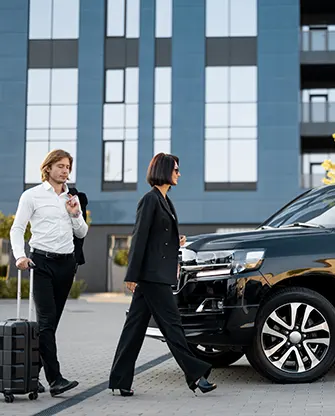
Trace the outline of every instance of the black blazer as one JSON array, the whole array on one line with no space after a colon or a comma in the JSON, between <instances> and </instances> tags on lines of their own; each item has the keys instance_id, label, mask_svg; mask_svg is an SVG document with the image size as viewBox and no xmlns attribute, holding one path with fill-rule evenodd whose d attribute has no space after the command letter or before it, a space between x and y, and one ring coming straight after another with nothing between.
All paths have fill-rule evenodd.
<instances>
[{"instance_id":1,"label":"black blazer","mask_svg":"<svg viewBox=\"0 0 335 416\"><path fill-rule=\"evenodd\" d=\"M151 191L144 195L138 204L136 219L131 246L129 251L128 264L128 269L126 274L125 281L134 282L146 281L174 285L177 283L177 274L179 243L178 220L173 204L168 197L164 198L160 191L154 186Z\"/></svg>"},{"instance_id":2,"label":"black blazer","mask_svg":"<svg viewBox=\"0 0 335 416\"><path fill-rule=\"evenodd\" d=\"M74 237L74 249L76 261L79 265L85 264L85 259L83 249L84 242L84 238L81 239L75 236ZM86 194L78 191L76 188L69 188L69 193L72 195L78 195L78 198L81 206L82 212L83 217L86 223L87 218L86 209L87 209L88 201Z\"/></svg>"}]
</instances>

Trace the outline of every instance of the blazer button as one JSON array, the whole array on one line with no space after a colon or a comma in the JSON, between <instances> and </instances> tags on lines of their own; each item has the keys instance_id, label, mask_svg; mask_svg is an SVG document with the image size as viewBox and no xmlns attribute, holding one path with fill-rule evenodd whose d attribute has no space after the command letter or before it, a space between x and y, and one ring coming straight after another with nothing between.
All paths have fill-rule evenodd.
<instances>
[{"instance_id":1,"label":"blazer button","mask_svg":"<svg viewBox=\"0 0 335 416\"><path fill-rule=\"evenodd\" d=\"M165 242L166 247L168 244L168 242Z\"/></svg>"},{"instance_id":2,"label":"blazer button","mask_svg":"<svg viewBox=\"0 0 335 416\"><path fill-rule=\"evenodd\" d=\"M167 257L163 256L161 257L164 259Z\"/></svg>"},{"instance_id":3,"label":"blazer button","mask_svg":"<svg viewBox=\"0 0 335 416\"><path fill-rule=\"evenodd\" d=\"M168 231L168 228L165 228L165 231Z\"/></svg>"}]
</instances>

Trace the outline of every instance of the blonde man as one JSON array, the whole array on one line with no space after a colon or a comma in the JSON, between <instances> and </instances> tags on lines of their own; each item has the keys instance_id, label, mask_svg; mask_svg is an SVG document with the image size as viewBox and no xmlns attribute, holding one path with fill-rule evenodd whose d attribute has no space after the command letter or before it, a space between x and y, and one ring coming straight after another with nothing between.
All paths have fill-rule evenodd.
<instances>
[{"instance_id":1,"label":"blonde man","mask_svg":"<svg viewBox=\"0 0 335 416\"><path fill-rule=\"evenodd\" d=\"M42 183L24 192L21 197L10 234L11 243L17 267L22 270L27 269L31 260L36 266L34 277L34 299L40 331L40 355L52 396L56 396L77 386L78 381L68 381L61 375L57 352L55 333L73 282L76 265L73 237L84 238L88 232L88 227L83 217L78 197L70 195L66 183L72 170L73 159L69 153L63 150L54 150L47 154L41 166ZM29 242L30 248L30 259L26 256L24 245L24 233L28 222L30 222L32 236ZM39 388L40 392L44 392L44 387L40 383Z\"/></svg>"}]
</instances>

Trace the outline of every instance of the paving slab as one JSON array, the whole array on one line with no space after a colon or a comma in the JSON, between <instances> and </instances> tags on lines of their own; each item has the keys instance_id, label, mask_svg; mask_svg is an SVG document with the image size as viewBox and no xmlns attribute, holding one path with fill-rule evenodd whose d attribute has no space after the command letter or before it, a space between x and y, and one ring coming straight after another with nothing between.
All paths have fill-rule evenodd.
<instances>
[{"instance_id":1,"label":"paving slab","mask_svg":"<svg viewBox=\"0 0 335 416\"><path fill-rule=\"evenodd\" d=\"M49 393L41 394L38 400L32 402L25 396L17 396L13 404L7 404L0 401L0 415L35 415L44 416L55 415L110 415L149 416L153 415L180 416L196 415L273 416L331 416L335 414L334 406L335 373L334 368L321 380L312 384L281 385L270 383L252 369L245 358L226 369L213 369L210 379L218 384L218 389L204 396L200 391L195 395L186 385L182 372L169 354L166 344L155 340L146 339L137 363L137 374L134 380L135 395L130 398L120 397L117 391L115 396L106 388L111 364L116 346L125 317L129 296L95 296L89 295L89 299L71 300L67 303L57 335L60 361L64 377L78 379L80 384L77 388L57 398L51 398ZM15 301L0 301L0 319L15 316L16 306ZM23 300L23 313L27 313L28 305ZM46 383L43 375L42 382Z\"/></svg>"}]
</instances>

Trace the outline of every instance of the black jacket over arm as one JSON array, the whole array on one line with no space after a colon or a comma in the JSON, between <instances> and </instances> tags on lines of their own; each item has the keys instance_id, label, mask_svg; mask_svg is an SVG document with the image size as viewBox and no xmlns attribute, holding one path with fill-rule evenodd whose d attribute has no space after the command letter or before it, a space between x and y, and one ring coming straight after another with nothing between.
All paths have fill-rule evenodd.
<instances>
[{"instance_id":1,"label":"black jacket over arm","mask_svg":"<svg viewBox=\"0 0 335 416\"><path fill-rule=\"evenodd\" d=\"M177 281L177 274L179 243L178 221L176 213L172 203L168 198L166 201L160 191L154 186L151 191L144 195L138 204L136 219L129 255L128 268L125 281L134 282L147 281L174 285Z\"/></svg>"},{"instance_id":2,"label":"black jacket over arm","mask_svg":"<svg viewBox=\"0 0 335 416\"><path fill-rule=\"evenodd\" d=\"M85 259L83 250L84 238L81 239L75 236L74 237L74 249L76 260L76 262L80 265L85 264ZM86 223L87 218L87 214L86 211L88 203L88 199L85 193L80 192L75 188L69 188L69 193L72 195L78 195L79 201L81 206L82 212L83 217Z\"/></svg>"}]
</instances>

